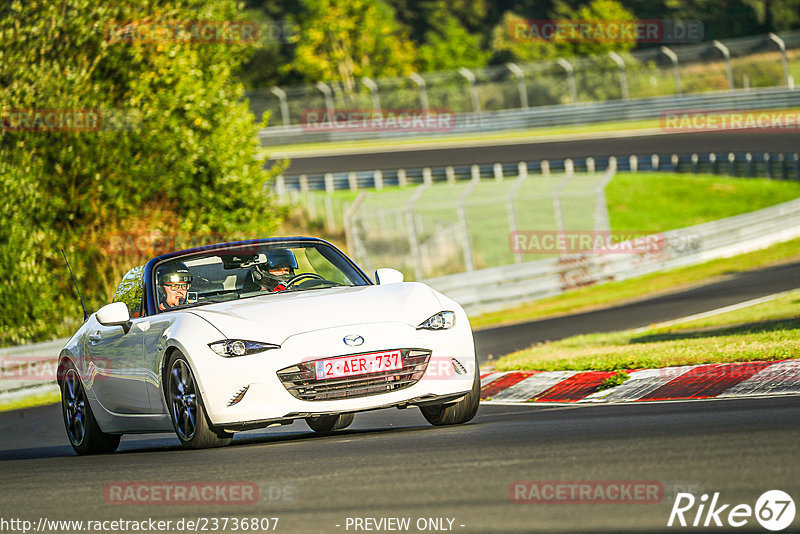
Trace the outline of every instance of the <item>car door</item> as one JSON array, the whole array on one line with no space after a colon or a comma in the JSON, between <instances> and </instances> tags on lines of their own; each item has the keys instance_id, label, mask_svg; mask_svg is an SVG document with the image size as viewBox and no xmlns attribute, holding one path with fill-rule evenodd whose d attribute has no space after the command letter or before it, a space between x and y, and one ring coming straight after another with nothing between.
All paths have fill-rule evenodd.
<instances>
[{"instance_id":1,"label":"car door","mask_svg":"<svg viewBox=\"0 0 800 534\"><path fill-rule=\"evenodd\" d=\"M126 302L131 318L130 327L116 326L105 326L94 322L88 330L87 343L87 350L91 374L95 376L92 388L101 404L109 410L116 413L131 414L151 413L146 384L150 374L144 358L144 337L149 325L147 318L142 318L143 274L142 266L130 270L123 278L114 296L114 302Z\"/></svg>"}]
</instances>

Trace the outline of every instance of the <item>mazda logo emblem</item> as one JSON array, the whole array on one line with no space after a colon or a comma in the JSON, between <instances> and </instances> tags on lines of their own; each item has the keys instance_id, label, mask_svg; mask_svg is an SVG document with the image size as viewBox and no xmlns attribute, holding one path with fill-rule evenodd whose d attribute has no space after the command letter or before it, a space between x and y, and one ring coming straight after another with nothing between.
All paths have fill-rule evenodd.
<instances>
[{"instance_id":1,"label":"mazda logo emblem","mask_svg":"<svg viewBox=\"0 0 800 534\"><path fill-rule=\"evenodd\" d=\"M364 342L364 338L359 335L348 335L343 338L344 343L349 346L361 346Z\"/></svg>"}]
</instances>

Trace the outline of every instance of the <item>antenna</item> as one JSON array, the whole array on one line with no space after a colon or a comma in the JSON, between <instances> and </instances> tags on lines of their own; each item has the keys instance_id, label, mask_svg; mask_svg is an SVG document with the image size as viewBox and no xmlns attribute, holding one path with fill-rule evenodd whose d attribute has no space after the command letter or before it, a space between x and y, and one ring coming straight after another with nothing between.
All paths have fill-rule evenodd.
<instances>
[{"instance_id":1,"label":"antenna","mask_svg":"<svg viewBox=\"0 0 800 534\"><path fill-rule=\"evenodd\" d=\"M77 282L71 269L70 265L62 247L61 251L66 263L74 284L78 295L80 299L84 317L84 323L88 318L88 314L85 307L83 299L78 286Z\"/></svg>"}]
</instances>

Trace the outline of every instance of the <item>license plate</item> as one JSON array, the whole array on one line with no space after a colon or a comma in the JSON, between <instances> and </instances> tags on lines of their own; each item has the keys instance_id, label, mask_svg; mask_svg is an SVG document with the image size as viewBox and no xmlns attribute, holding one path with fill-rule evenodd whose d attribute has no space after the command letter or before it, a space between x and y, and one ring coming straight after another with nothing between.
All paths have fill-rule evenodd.
<instances>
[{"instance_id":1,"label":"license plate","mask_svg":"<svg viewBox=\"0 0 800 534\"><path fill-rule=\"evenodd\" d=\"M403 367L401 350L388 351L332 358L316 361L316 379L331 379L400 369Z\"/></svg>"}]
</instances>

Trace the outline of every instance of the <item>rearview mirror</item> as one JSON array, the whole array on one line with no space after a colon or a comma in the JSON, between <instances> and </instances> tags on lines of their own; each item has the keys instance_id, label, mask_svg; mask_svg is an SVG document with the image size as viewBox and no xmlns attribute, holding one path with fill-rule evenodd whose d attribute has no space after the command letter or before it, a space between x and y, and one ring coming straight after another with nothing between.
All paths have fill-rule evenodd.
<instances>
[{"instance_id":1,"label":"rearview mirror","mask_svg":"<svg viewBox=\"0 0 800 534\"><path fill-rule=\"evenodd\" d=\"M404 281L404 275L399 271L395 269L389 268L380 268L375 271L375 278L376 284L381 285L396 283L400 283Z\"/></svg>"},{"instance_id":2,"label":"rearview mirror","mask_svg":"<svg viewBox=\"0 0 800 534\"><path fill-rule=\"evenodd\" d=\"M129 326L130 318L127 305L123 302L113 302L115 303L108 304L99 309L96 314L97 321L104 326Z\"/></svg>"}]
</instances>

